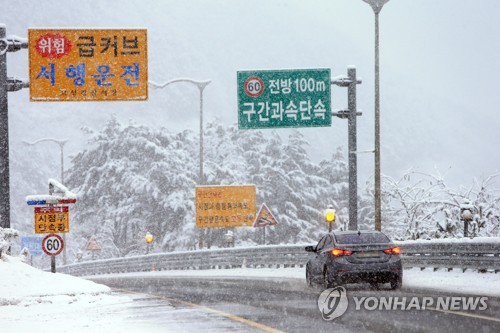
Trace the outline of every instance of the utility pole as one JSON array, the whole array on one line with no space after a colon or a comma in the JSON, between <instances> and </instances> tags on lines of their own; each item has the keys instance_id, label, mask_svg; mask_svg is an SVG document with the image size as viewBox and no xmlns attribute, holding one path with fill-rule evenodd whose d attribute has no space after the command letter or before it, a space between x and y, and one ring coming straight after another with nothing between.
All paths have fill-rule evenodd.
<instances>
[{"instance_id":1,"label":"utility pole","mask_svg":"<svg viewBox=\"0 0 500 333\"><path fill-rule=\"evenodd\" d=\"M51 258L51 271L52 273L56 273L56 259L55 255L52 255ZM50 183L49 184L49 195L52 196L54 192L54 185ZM54 205L50 204L49 203L49 207Z\"/></svg>"},{"instance_id":2,"label":"utility pole","mask_svg":"<svg viewBox=\"0 0 500 333\"><path fill-rule=\"evenodd\" d=\"M7 77L7 52L14 52L28 47L28 43L26 39L22 39L17 37L6 37L6 26L0 23L0 227L6 228L10 228L10 180L9 157L9 142L8 119L8 93L29 87L29 83L23 80Z\"/></svg>"},{"instance_id":3,"label":"utility pole","mask_svg":"<svg viewBox=\"0 0 500 333\"><path fill-rule=\"evenodd\" d=\"M348 122L348 149L349 179L349 230L357 230L358 226L357 219L358 221L357 188L357 135L356 92L356 68L350 67L348 70L348 77L350 82L348 88L348 107L349 111Z\"/></svg>"},{"instance_id":4,"label":"utility pole","mask_svg":"<svg viewBox=\"0 0 500 333\"><path fill-rule=\"evenodd\" d=\"M349 175L349 230L358 230L357 187L357 124L356 117L362 115L362 112L357 112L356 97L356 85L362 82L356 78L356 68L353 66L348 66L348 77L340 76L333 79L331 83L339 86L348 88L348 109L332 113L332 116L336 116L344 119L348 119L348 153Z\"/></svg>"}]
</instances>

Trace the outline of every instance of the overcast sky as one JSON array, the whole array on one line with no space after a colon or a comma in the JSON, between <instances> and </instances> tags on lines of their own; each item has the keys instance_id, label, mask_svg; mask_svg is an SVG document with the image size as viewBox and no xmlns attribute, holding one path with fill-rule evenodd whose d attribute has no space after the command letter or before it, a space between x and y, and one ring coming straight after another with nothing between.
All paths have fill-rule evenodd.
<instances>
[{"instance_id":1,"label":"overcast sky","mask_svg":"<svg viewBox=\"0 0 500 333\"><path fill-rule=\"evenodd\" d=\"M358 107L364 114L358 118L358 150L373 149L374 105L374 16L370 7L361 0L336 0L286 1L200 0L156 1L52 0L40 1L18 0L3 3L1 23L7 25L7 35L27 36L27 28L143 27L148 29L149 79L159 83L181 77L213 81L205 90L205 120L232 124L237 122L237 101L236 72L240 70L316 68L331 68L333 77L345 73L348 65L355 65L363 82L358 88ZM500 2L496 0L390 0L380 13L380 37L382 148L382 173L399 178L406 169L414 167L421 171L433 173L435 167L456 183L470 184L472 178L499 171L500 88ZM121 121L167 127L173 131L188 128L198 132L198 91L193 85L182 83L160 90L150 89L148 102L51 102L29 102L29 90L9 94L11 149L24 149L20 142L44 137L69 138L67 156L84 148L87 140L79 130L82 124L99 130L113 112ZM339 145L347 146L347 121L334 118L332 128L301 129L311 143L310 152L314 159L326 158ZM8 76L28 77L28 51L8 54ZM363 154L358 159L362 181L373 173L373 154ZM347 108L345 88L332 87L333 109ZM57 147L40 147L57 153ZM288 130L277 130L284 138Z\"/></svg>"}]
</instances>

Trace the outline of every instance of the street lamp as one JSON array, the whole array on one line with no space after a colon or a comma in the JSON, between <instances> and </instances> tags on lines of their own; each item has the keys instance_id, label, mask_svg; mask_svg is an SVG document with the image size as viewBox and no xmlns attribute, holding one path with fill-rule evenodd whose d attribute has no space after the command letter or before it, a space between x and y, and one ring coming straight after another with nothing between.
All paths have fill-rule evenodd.
<instances>
[{"instance_id":1,"label":"street lamp","mask_svg":"<svg viewBox=\"0 0 500 333\"><path fill-rule=\"evenodd\" d=\"M175 83L182 82L186 82L191 83L197 86L199 90L199 96L200 104L199 102L200 110L200 145L199 172L199 186L204 184L203 159L204 154L203 149L203 92L205 88L212 80L200 81L195 80L188 78L179 78L162 83L164 84L159 84L152 81L148 81L150 85L155 88L164 88L169 85ZM199 248L201 249L203 246L203 240L204 236L202 228L200 229L199 242Z\"/></svg>"},{"instance_id":2,"label":"street lamp","mask_svg":"<svg viewBox=\"0 0 500 333\"><path fill-rule=\"evenodd\" d=\"M162 83L164 84L159 84L152 81L148 81L150 85L155 88L164 88L169 85L174 83L183 82L188 82L193 84L197 86L199 90L200 96L199 94L200 106L200 150L199 173L199 185L204 185L203 162L203 91L206 86L211 82L211 80L199 81L187 78L180 78L172 80Z\"/></svg>"},{"instance_id":3,"label":"street lamp","mask_svg":"<svg viewBox=\"0 0 500 333\"><path fill-rule=\"evenodd\" d=\"M26 144L33 146L39 143L44 142L53 142L58 144L60 148L60 167L61 165L60 174L60 181L64 186L64 146L68 141L68 139L58 140L51 138L43 138L33 142L22 141ZM63 251L63 263L65 266L67 262L66 257L66 247L68 246L64 246ZM63 233L63 240L66 245L66 240L66 235L67 234Z\"/></svg>"},{"instance_id":4,"label":"street lamp","mask_svg":"<svg viewBox=\"0 0 500 333\"><path fill-rule=\"evenodd\" d=\"M150 246L153 241L153 235L149 232L147 232L145 238L146 244L147 242L147 247L146 254L150 254L149 253Z\"/></svg>"},{"instance_id":5,"label":"street lamp","mask_svg":"<svg viewBox=\"0 0 500 333\"><path fill-rule=\"evenodd\" d=\"M375 176L374 174L375 182L375 230L381 231L381 183L380 160L380 98L379 75L379 14L383 7L389 0L362 0L371 6L375 15Z\"/></svg>"},{"instance_id":6,"label":"street lamp","mask_svg":"<svg viewBox=\"0 0 500 333\"><path fill-rule=\"evenodd\" d=\"M67 143L68 139L60 140L53 139L51 138L45 138L29 143L31 142L23 141L23 142L28 145L35 145L42 142L53 142L58 144L60 148L60 158L61 164L60 162L61 167L60 172L60 180L61 184L64 184L64 153L63 149L65 144Z\"/></svg>"}]
</instances>

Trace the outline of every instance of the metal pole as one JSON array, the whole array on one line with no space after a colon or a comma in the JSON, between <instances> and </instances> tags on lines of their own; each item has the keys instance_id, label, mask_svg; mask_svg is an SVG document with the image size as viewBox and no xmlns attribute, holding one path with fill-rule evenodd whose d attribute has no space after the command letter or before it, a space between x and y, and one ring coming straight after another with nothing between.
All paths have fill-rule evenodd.
<instances>
[{"instance_id":1,"label":"metal pole","mask_svg":"<svg viewBox=\"0 0 500 333\"><path fill-rule=\"evenodd\" d=\"M375 15L375 135L374 162L375 166L374 175L374 183L375 219L375 230L381 231L381 222L382 218L381 209L381 184L380 139L380 96L379 73L379 14L383 7L389 0L362 0L371 6Z\"/></svg>"},{"instance_id":2,"label":"metal pole","mask_svg":"<svg viewBox=\"0 0 500 333\"><path fill-rule=\"evenodd\" d=\"M199 160L199 184L202 185L204 184L203 158L204 157L203 136L204 127L203 124L203 92L205 85L197 84L200 94L200 104L199 102L200 108L200 134L199 155L200 153ZM200 231L199 242L199 249L202 249L204 244L205 232L203 228L200 228L199 233Z\"/></svg>"},{"instance_id":3,"label":"metal pole","mask_svg":"<svg viewBox=\"0 0 500 333\"><path fill-rule=\"evenodd\" d=\"M52 273L56 273L56 259L54 255L52 255L51 258L51 271ZM53 190L54 188L52 184L49 184L49 195L53 195ZM49 206L51 206L50 204Z\"/></svg>"},{"instance_id":4,"label":"metal pole","mask_svg":"<svg viewBox=\"0 0 500 333\"><path fill-rule=\"evenodd\" d=\"M200 147L199 168L199 181L200 185L204 185L204 174L203 167L204 157L203 136L204 127L203 124L203 91L205 86L199 85L198 86L200 93Z\"/></svg>"},{"instance_id":5,"label":"metal pole","mask_svg":"<svg viewBox=\"0 0 500 333\"><path fill-rule=\"evenodd\" d=\"M362 82L356 78L356 68L353 66L348 66L348 76L346 77L341 76L333 79L331 83L339 86L348 88L348 109L333 113L332 116L336 116L343 119L348 119L348 153L349 175L349 230L358 230L357 197L357 139L356 117L362 115L362 112L357 113L356 98L356 85Z\"/></svg>"},{"instance_id":6,"label":"metal pole","mask_svg":"<svg viewBox=\"0 0 500 333\"><path fill-rule=\"evenodd\" d=\"M61 184L65 185L64 184L64 155L63 148L66 141L62 141L64 142L59 142L61 155ZM66 237L66 233L63 233L63 241L65 245L64 244L63 253L63 265L66 265L67 263L66 250L67 244Z\"/></svg>"},{"instance_id":7,"label":"metal pole","mask_svg":"<svg viewBox=\"0 0 500 333\"><path fill-rule=\"evenodd\" d=\"M61 184L65 185L64 184L64 153L63 149L64 143L67 141L63 141L65 142L59 143L60 147L60 156L61 174Z\"/></svg>"},{"instance_id":8,"label":"metal pole","mask_svg":"<svg viewBox=\"0 0 500 333\"><path fill-rule=\"evenodd\" d=\"M8 101L7 78L7 45L5 45L5 50L0 50L0 197L0 227L6 228L10 228L10 192L9 147L8 122ZM4 39L6 36L6 27L0 24L0 39Z\"/></svg>"},{"instance_id":9,"label":"metal pole","mask_svg":"<svg viewBox=\"0 0 500 333\"><path fill-rule=\"evenodd\" d=\"M375 230L381 231L381 173L380 150L380 96L379 73L379 12L375 10L375 176Z\"/></svg>"},{"instance_id":10,"label":"metal pole","mask_svg":"<svg viewBox=\"0 0 500 333\"><path fill-rule=\"evenodd\" d=\"M357 83L356 74L356 67L348 67L348 77L350 82L348 88L348 108L349 112L348 117L348 147L349 155L348 159L349 167L349 230L358 230L357 215L357 138L356 117L357 119L356 100L356 87Z\"/></svg>"}]
</instances>

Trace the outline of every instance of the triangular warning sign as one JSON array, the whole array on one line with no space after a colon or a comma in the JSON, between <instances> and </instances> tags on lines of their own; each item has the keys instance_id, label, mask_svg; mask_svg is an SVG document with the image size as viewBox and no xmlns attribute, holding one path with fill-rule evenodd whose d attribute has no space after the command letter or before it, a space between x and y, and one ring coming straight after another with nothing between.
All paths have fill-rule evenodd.
<instances>
[{"instance_id":1,"label":"triangular warning sign","mask_svg":"<svg viewBox=\"0 0 500 333\"><path fill-rule=\"evenodd\" d=\"M86 246L86 251L100 251L101 249L100 245L97 242L95 238L95 236L92 236L88 242Z\"/></svg>"},{"instance_id":2,"label":"triangular warning sign","mask_svg":"<svg viewBox=\"0 0 500 333\"><path fill-rule=\"evenodd\" d=\"M263 203L260 208L256 218L254 222L253 227L264 227L268 226L277 225L278 223L276 219L272 214L266 205Z\"/></svg>"}]
</instances>

